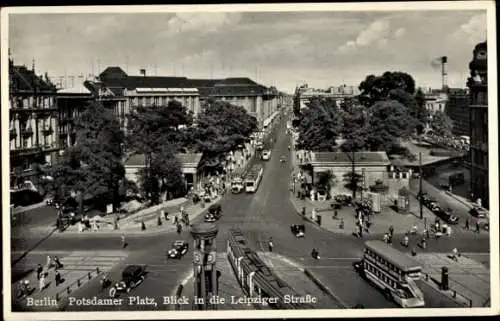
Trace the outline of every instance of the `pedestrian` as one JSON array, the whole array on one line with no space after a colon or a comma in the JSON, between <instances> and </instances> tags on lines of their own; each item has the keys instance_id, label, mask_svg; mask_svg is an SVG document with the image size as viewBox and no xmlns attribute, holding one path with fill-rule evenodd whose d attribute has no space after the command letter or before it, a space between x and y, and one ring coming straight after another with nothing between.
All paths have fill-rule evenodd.
<instances>
[{"instance_id":1,"label":"pedestrian","mask_svg":"<svg viewBox=\"0 0 500 321\"><path fill-rule=\"evenodd\" d=\"M411 250L411 256L416 256L417 254L416 250L417 249L413 248Z\"/></svg>"},{"instance_id":2,"label":"pedestrian","mask_svg":"<svg viewBox=\"0 0 500 321\"><path fill-rule=\"evenodd\" d=\"M424 238L423 237L420 243L422 249L426 249L426 239Z\"/></svg>"},{"instance_id":3,"label":"pedestrian","mask_svg":"<svg viewBox=\"0 0 500 321\"><path fill-rule=\"evenodd\" d=\"M42 271L43 273L43 268L41 264L37 264L36 272L37 274L37 280L39 280L41 276Z\"/></svg>"},{"instance_id":4,"label":"pedestrian","mask_svg":"<svg viewBox=\"0 0 500 321\"><path fill-rule=\"evenodd\" d=\"M122 234L121 239L122 248L125 248L126 244L126 241L125 234Z\"/></svg>"},{"instance_id":5,"label":"pedestrian","mask_svg":"<svg viewBox=\"0 0 500 321\"><path fill-rule=\"evenodd\" d=\"M470 221L468 217L467 216L465 223L465 229L468 230L470 229Z\"/></svg>"},{"instance_id":6,"label":"pedestrian","mask_svg":"<svg viewBox=\"0 0 500 321\"><path fill-rule=\"evenodd\" d=\"M50 269L50 268L52 264L52 260L50 256L48 255L46 259L47 259L46 262L47 270Z\"/></svg>"},{"instance_id":7,"label":"pedestrian","mask_svg":"<svg viewBox=\"0 0 500 321\"><path fill-rule=\"evenodd\" d=\"M342 217L339 224L339 229L344 229L344 220Z\"/></svg>"},{"instance_id":8,"label":"pedestrian","mask_svg":"<svg viewBox=\"0 0 500 321\"><path fill-rule=\"evenodd\" d=\"M447 226L446 232L447 232L448 237L451 237L452 231L452 230L451 226Z\"/></svg>"},{"instance_id":9,"label":"pedestrian","mask_svg":"<svg viewBox=\"0 0 500 321\"><path fill-rule=\"evenodd\" d=\"M61 276L59 271L56 271L55 276L55 285L58 286L61 282Z\"/></svg>"},{"instance_id":10,"label":"pedestrian","mask_svg":"<svg viewBox=\"0 0 500 321\"><path fill-rule=\"evenodd\" d=\"M480 233L480 225L478 221L476 221L475 224L476 229L476 233Z\"/></svg>"},{"instance_id":11,"label":"pedestrian","mask_svg":"<svg viewBox=\"0 0 500 321\"><path fill-rule=\"evenodd\" d=\"M177 232L179 235L182 231L182 226L179 222L177 225Z\"/></svg>"},{"instance_id":12,"label":"pedestrian","mask_svg":"<svg viewBox=\"0 0 500 321\"><path fill-rule=\"evenodd\" d=\"M389 233L391 237L394 235L394 227L391 225L389 228Z\"/></svg>"},{"instance_id":13,"label":"pedestrian","mask_svg":"<svg viewBox=\"0 0 500 321\"><path fill-rule=\"evenodd\" d=\"M389 241L389 234L387 233L385 233L383 237L383 241L386 243L390 242Z\"/></svg>"},{"instance_id":14,"label":"pedestrian","mask_svg":"<svg viewBox=\"0 0 500 321\"><path fill-rule=\"evenodd\" d=\"M273 242L272 238L273 237L269 238L268 245L269 252L272 252L273 250Z\"/></svg>"},{"instance_id":15,"label":"pedestrian","mask_svg":"<svg viewBox=\"0 0 500 321\"><path fill-rule=\"evenodd\" d=\"M404 247L408 247L409 243L409 238L407 232L404 236L404 237L401 243Z\"/></svg>"},{"instance_id":16,"label":"pedestrian","mask_svg":"<svg viewBox=\"0 0 500 321\"><path fill-rule=\"evenodd\" d=\"M39 285L40 291L43 291L46 285L45 280L45 276L46 275L42 274L39 280Z\"/></svg>"},{"instance_id":17,"label":"pedestrian","mask_svg":"<svg viewBox=\"0 0 500 321\"><path fill-rule=\"evenodd\" d=\"M62 264L57 256L55 256L54 259L55 265L55 269L57 270L62 268L63 266L63 264Z\"/></svg>"}]
</instances>

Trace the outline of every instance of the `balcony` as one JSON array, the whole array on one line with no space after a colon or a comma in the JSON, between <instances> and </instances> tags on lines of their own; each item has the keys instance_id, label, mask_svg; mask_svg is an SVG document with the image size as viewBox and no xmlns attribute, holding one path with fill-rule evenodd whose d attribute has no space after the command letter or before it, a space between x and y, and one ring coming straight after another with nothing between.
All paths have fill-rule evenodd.
<instances>
[{"instance_id":1,"label":"balcony","mask_svg":"<svg viewBox=\"0 0 500 321\"><path fill-rule=\"evenodd\" d=\"M39 147L26 147L24 148L17 148L19 149L10 150L10 156L13 157L19 157L23 156L34 155L38 153L41 153L42 149Z\"/></svg>"},{"instance_id":2,"label":"balcony","mask_svg":"<svg viewBox=\"0 0 500 321\"><path fill-rule=\"evenodd\" d=\"M27 137L29 137L33 135L33 129L32 131L31 127L29 127L21 129L21 135L26 138Z\"/></svg>"}]
</instances>

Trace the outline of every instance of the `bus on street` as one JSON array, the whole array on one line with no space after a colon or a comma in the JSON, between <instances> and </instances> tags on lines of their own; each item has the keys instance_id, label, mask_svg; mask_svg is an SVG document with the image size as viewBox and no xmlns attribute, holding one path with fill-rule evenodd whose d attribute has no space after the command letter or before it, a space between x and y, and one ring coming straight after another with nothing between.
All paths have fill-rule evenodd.
<instances>
[{"instance_id":1,"label":"bus on street","mask_svg":"<svg viewBox=\"0 0 500 321\"><path fill-rule=\"evenodd\" d=\"M391 246L382 241L366 241L363 258L359 262L354 262L354 267L361 275L383 291L387 299L395 302L404 308L424 307L425 303L424 296L415 281L421 279L422 266L418 262L408 255L395 249Z\"/></svg>"}]
</instances>

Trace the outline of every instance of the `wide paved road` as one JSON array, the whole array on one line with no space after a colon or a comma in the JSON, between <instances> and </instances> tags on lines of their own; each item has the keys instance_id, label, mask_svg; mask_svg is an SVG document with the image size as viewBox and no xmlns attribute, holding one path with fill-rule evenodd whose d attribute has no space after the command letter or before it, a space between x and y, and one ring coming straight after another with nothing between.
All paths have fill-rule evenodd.
<instances>
[{"instance_id":1,"label":"wide paved road","mask_svg":"<svg viewBox=\"0 0 500 321\"><path fill-rule=\"evenodd\" d=\"M306 225L306 236L303 240L295 238L290 231L289 225L302 223L301 219L296 215L289 199L288 183L291 171L291 162L279 163L280 155L290 155L287 149L288 139L284 133L285 127L284 121L278 135L271 160L263 163L265 167L263 180L256 194L227 195L221 202L224 214L217 224L219 228L217 243L219 251L225 251L227 235L231 228L242 229L250 243L257 251L267 250L267 240L272 236L275 246L273 250L307 267L328 284L338 297L339 305L352 306L359 303L368 308L386 308L397 307L392 303L387 301L381 293L361 279L352 269L351 262L360 257L364 241L344 235L336 235L309 224ZM176 239L192 240L187 231L180 235L172 233L161 236L127 238L130 244L128 250L132 252L127 261L110 272L113 279L117 279L124 264L148 264L150 273L144 283L132 291L129 295L154 296L159 301L161 297L170 295L180 281L190 273L192 266L191 254L178 261L166 261L164 254L170 243ZM80 238L70 239L50 238L38 247L37 250L55 250L63 247L71 249L115 249L121 245L118 237ZM75 297L106 297L105 293L98 294L97 279L74 294ZM423 292L431 306L455 306L450 300L444 299L432 290ZM460 249L464 252L484 251L484 242L472 235ZM441 240L434 244L429 244L429 250L449 251L454 243L447 240ZM105 310L123 310L168 309L168 306L153 307L124 305ZM319 249L322 259L318 262L309 256L313 247ZM95 310L95 307L72 307L67 310ZM374 234L368 238L381 238ZM195 222L203 220L201 216Z\"/></svg>"}]
</instances>

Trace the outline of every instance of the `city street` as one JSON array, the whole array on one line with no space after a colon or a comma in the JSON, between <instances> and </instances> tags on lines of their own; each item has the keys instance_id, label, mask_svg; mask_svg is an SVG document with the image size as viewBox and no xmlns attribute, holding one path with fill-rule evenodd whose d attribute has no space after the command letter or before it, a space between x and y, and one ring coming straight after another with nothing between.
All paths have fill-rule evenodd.
<instances>
[{"instance_id":1,"label":"city street","mask_svg":"<svg viewBox=\"0 0 500 321\"><path fill-rule=\"evenodd\" d=\"M217 247L220 252L225 252L227 233L232 228L241 228L250 243L258 251L266 251L268 238L272 237L275 245L274 251L312 270L338 297L342 305L349 306L361 304L368 308L397 307L386 300L381 292L359 277L352 268L352 262L361 257L364 241L371 239L380 239L382 235L373 235L360 239L344 235L336 235L306 222L306 238L298 239L290 232L289 225L304 223L295 213L289 198L288 180L291 170L291 162L279 163L280 156L288 154L288 141L282 123L271 160L263 163L265 167L264 176L258 191L254 194L228 194L220 201L224 214L217 223L219 230L217 241ZM181 259L165 261L165 253L173 240L180 239L191 240L189 233L184 230L181 235L174 233L158 236L140 236L127 238L129 256L110 271L111 279L116 280L120 277L121 269L128 264L147 264L149 272L144 283L132 291L130 295L150 296L159 298L170 295L183 278L189 274L192 264L190 253ZM68 249L74 250L100 250L117 249L121 246L119 237L76 237L72 239L65 238L63 243L56 237L50 238L37 247L38 252ZM454 247L459 246L463 252L488 252L488 243L486 238L471 234L458 239L454 238L429 242L428 251L441 252L449 252ZM454 302L431 289L424 286L426 301L429 307L457 306ZM86 286L72 294L75 298L92 297L107 297L107 293L99 293L99 280L92 280ZM157 309L157 307L134 305L121 305L123 306L101 307L101 309L120 310ZM323 258L318 261L309 256L312 248L317 248ZM92 306L70 306L68 310L92 310ZM202 220L201 215L194 223Z\"/></svg>"}]
</instances>

